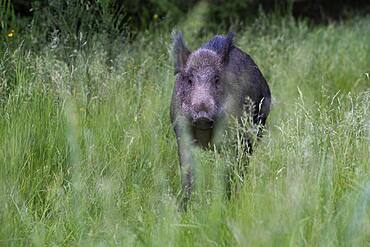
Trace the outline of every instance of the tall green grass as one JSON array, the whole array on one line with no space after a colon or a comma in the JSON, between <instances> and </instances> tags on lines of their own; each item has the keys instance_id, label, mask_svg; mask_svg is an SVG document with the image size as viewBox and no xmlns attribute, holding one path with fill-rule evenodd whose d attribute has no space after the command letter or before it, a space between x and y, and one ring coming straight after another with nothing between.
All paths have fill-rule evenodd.
<instances>
[{"instance_id":1,"label":"tall green grass","mask_svg":"<svg viewBox=\"0 0 370 247\"><path fill-rule=\"evenodd\" d=\"M167 28L140 34L134 42L118 53L113 66L106 63L106 52L97 41L89 53L77 54L71 67L61 60L52 47L46 47L40 52L27 51L21 47L3 52L0 69L2 90L9 84L6 93L1 92L0 127L0 246L45 245L82 246L129 246L134 245L157 246L288 246L306 245L313 246L364 246L370 243L370 172L370 120L369 116L370 96L368 75L370 67L370 18L364 17L343 23L311 28L304 22L297 22L289 18L263 16L236 36L238 45L255 59L269 82L273 97L273 106L268 122L268 130L248 162L241 160L231 152L197 151L197 159L195 192L187 212L178 211L178 197L180 190L179 166L175 138L169 120L169 103L174 79L171 59L169 55L171 37ZM196 36L203 29L202 6L177 27L185 31L186 40L194 48L213 34ZM224 175L226 167L238 166L241 162L247 166L244 176L235 171L237 187L230 200L225 199Z\"/></svg>"}]
</instances>

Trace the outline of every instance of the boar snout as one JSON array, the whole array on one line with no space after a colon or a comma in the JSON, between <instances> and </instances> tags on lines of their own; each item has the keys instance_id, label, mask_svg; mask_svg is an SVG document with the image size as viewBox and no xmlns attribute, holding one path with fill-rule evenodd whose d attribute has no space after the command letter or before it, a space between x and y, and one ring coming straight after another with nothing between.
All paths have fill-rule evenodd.
<instances>
[{"instance_id":1,"label":"boar snout","mask_svg":"<svg viewBox=\"0 0 370 247\"><path fill-rule=\"evenodd\" d=\"M191 120L194 127L200 129L209 129L213 128L216 112L216 106L215 101L210 93L210 88L205 85L200 85L195 87L193 91L193 95L191 104L192 112L192 118Z\"/></svg>"},{"instance_id":2,"label":"boar snout","mask_svg":"<svg viewBox=\"0 0 370 247\"><path fill-rule=\"evenodd\" d=\"M203 112L199 112L195 118L193 119L192 123L195 128L203 130L212 129L214 125L214 120L208 116L208 115L206 112L202 111Z\"/></svg>"}]
</instances>

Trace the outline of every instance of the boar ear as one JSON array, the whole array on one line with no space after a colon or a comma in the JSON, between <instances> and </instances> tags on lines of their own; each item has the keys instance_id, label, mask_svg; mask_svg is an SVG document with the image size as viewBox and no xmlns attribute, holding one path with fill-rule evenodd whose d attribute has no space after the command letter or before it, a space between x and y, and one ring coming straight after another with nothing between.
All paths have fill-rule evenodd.
<instances>
[{"instance_id":1,"label":"boar ear","mask_svg":"<svg viewBox=\"0 0 370 247\"><path fill-rule=\"evenodd\" d=\"M233 32L229 32L226 37L224 45L222 50L221 51L221 58L224 63L227 63L228 58L230 49L232 48L233 44L233 39L235 35L235 33Z\"/></svg>"},{"instance_id":2,"label":"boar ear","mask_svg":"<svg viewBox=\"0 0 370 247\"><path fill-rule=\"evenodd\" d=\"M190 53L189 49L186 46L183 38L183 34L181 32L177 32L173 37L173 51L175 62L175 74L176 74L182 70L185 66L185 65Z\"/></svg>"}]
</instances>

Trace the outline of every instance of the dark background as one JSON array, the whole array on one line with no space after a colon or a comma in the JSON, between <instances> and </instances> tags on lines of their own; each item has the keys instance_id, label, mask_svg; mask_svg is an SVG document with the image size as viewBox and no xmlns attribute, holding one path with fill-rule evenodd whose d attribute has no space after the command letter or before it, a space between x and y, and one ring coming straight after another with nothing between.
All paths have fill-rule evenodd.
<instances>
[{"instance_id":1,"label":"dark background","mask_svg":"<svg viewBox=\"0 0 370 247\"><path fill-rule=\"evenodd\" d=\"M370 11L370 5L368 0L295 0L291 1L273 0L238 0L234 1L224 0L209 1L211 8L207 17L210 21L221 23L226 27L230 25L234 22L241 22L254 17L262 10L268 12L275 11L290 14L296 18L305 18L314 23L326 23L332 21L336 21L348 18L354 13L366 13ZM109 11L112 15L121 16L121 22L126 24L132 30L142 30L147 28L154 23L164 19L175 22L194 7L200 1L192 0L185 1L179 0L125 0L121 1L117 0L106 1L105 11ZM101 17L101 4L93 0L88 1L80 0L46 0L42 1L32 0L11 0L16 15L23 17L32 17L36 14L45 13L56 16L58 11L62 13L72 7L81 6L89 6L89 9L99 21ZM78 16L76 16L76 25L78 21ZM124 28L122 23L120 28Z\"/></svg>"}]
</instances>

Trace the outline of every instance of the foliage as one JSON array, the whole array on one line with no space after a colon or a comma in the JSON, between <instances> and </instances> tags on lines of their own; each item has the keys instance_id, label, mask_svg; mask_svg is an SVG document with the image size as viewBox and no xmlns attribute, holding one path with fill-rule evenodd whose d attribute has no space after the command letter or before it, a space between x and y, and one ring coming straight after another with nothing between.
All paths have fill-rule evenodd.
<instances>
[{"instance_id":1,"label":"foliage","mask_svg":"<svg viewBox=\"0 0 370 247\"><path fill-rule=\"evenodd\" d=\"M6 38L11 38L14 36L15 22L15 16L14 11L12 7L11 2L10 0L0 0L0 40L2 43L6 41L8 39ZM0 49L2 48L4 47L0 47Z\"/></svg>"},{"instance_id":2,"label":"foliage","mask_svg":"<svg viewBox=\"0 0 370 247\"><path fill-rule=\"evenodd\" d=\"M370 17L356 18L346 22L310 28L307 23L290 18L264 14L237 34L237 44L254 58L269 81L273 97L273 105L266 134L248 160L241 156L242 143L233 150L225 146L221 153L215 150L197 152L196 189L187 212L179 211L177 197L180 190L178 161L175 138L169 119L169 103L174 79L171 59L169 55L171 36L168 26L138 33L135 41L115 50L114 65L107 63L106 40L98 35L85 37L91 48L75 50L72 66L62 56L69 47L62 37L57 49L51 39L43 48L30 50L27 42L40 32L35 30L24 37L25 43L16 48L1 50L0 71L0 82L10 86L5 93L1 92L0 126L0 243L7 246L52 245L76 246L121 245L189 246L220 245L234 246L339 245L368 245L370 241L369 172L369 154L370 128L369 115ZM210 8L204 3L179 22L177 29L188 30L184 33L190 47L195 48L214 33L204 31L208 20L202 17ZM234 168L234 191L230 200L225 199L225 168L243 166L245 172ZM75 32L72 25L70 33Z\"/></svg>"}]
</instances>

